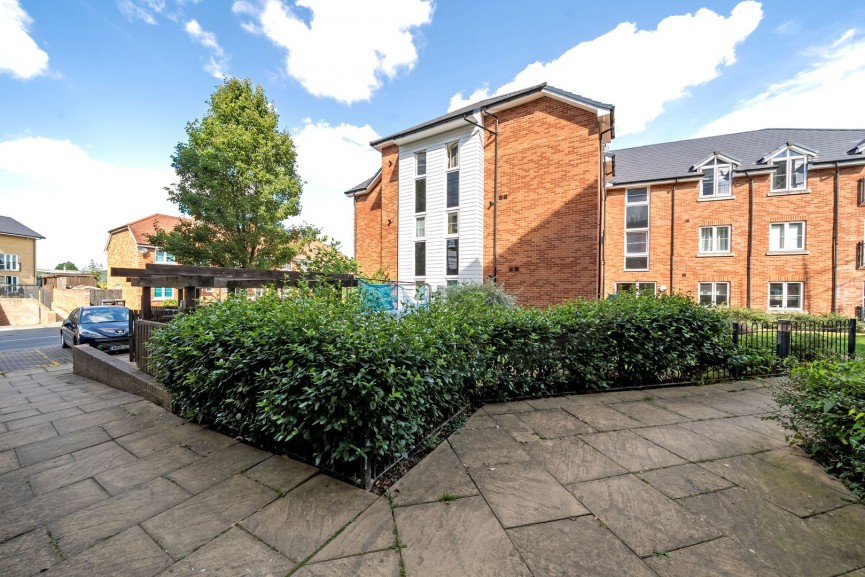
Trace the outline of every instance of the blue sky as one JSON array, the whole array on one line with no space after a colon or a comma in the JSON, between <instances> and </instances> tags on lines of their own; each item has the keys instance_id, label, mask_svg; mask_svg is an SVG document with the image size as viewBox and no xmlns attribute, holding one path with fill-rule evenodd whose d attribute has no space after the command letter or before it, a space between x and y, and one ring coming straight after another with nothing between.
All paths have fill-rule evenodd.
<instances>
[{"instance_id":1,"label":"blue sky","mask_svg":"<svg viewBox=\"0 0 865 577\"><path fill-rule=\"evenodd\" d=\"M107 229L155 212L177 213L162 188L174 181L169 159L175 145L185 138L184 125L207 111L205 101L224 76L247 77L262 85L279 112L282 126L294 134L304 186L302 220L316 224L352 254L352 205L341 193L376 170L378 158L367 142L438 115L465 102L544 81L552 85L616 105L617 135L613 148L767 127L865 127L865 3L848 1L684 1L550 2L386 0L81 0L0 0L0 213L15 218L48 237L39 243L38 266L47 268L68 259L82 266L92 259L103 263Z\"/></svg>"}]
</instances>

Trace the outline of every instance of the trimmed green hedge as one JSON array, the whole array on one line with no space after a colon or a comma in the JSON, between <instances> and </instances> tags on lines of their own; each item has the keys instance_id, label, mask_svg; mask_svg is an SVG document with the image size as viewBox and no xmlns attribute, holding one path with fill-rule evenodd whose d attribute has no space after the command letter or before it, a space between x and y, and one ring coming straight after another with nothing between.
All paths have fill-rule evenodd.
<instances>
[{"instance_id":1,"label":"trimmed green hedge","mask_svg":"<svg viewBox=\"0 0 865 577\"><path fill-rule=\"evenodd\" d=\"M153 353L158 379L169 389L184 415L210 423L256 443L275 445L338 468L365 459L385 463L406 454L429 432L466 405L488 399L502 400L624 385L647 385L673 377L696 377L727 360L730 328L722 315L678 295L655 298L624 296L606 301L582 301L542 310L517 308L489 297L489 289L460 289L458 299L436 293L428 307L413 309L399 316L367 309L362 299L295 291L282 298L275 291L255 300L238 297L209 305L175 320L154 336Z\"/></svg>"},{"instance_id":2,"label":"trimmed green hedge","mask_svg":"<svg viewBox=\"0 0 865 577\"><path fill-rule=\"evenodd\" d=\"M816 457L826 468L844 481L861 497L865 497L865 359L853 361L821 360L792 367L790 376L776 392L776 398L784 410L780 414L781 423L790 431L791 438Z\"/></svg>"}]
</instances>

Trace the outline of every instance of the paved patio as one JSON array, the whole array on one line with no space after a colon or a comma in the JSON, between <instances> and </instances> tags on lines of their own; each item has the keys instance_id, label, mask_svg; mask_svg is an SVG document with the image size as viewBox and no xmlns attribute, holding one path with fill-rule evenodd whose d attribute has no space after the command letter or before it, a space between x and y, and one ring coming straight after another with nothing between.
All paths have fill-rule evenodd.
<instances>
[{"instance_id":1,"label":"paved patio","mask_svg":"<svg viewBox=\"0 0 865 577\"><path fill-rule=\"evenodd\" d=\"M444 576L738 576L865 577L865 508L801 452L787 447L776 423L758 418L777 409L762 382L750 382L638 392L620 392L487 406L393 487L390 497L378 497L320 474L315 468L244 445L231 438L192 425L139 398L78 377L67 365L9 373L0 379L0 575L123 576L185 575L336 576Z\"/></svg>"}]
</instances>

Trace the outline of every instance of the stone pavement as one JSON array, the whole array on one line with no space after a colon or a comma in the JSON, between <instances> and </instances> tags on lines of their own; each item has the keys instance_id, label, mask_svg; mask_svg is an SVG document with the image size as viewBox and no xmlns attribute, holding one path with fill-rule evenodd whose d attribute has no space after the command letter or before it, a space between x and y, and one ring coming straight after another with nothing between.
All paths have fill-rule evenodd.
<instances>
[{"instance_id":1,"label":"stone pavement","mask_svg":"<svg viewBox=\"0 0 865 577\"><path fill-rule=\"evenodd\" d=\"M488 405L398 482L387 497L378 497L319 473L315 468L268 453L191 424L135 396L80 378L66 366L12 373L0 378L0 576L101 576L247 575L262 576L552 576L556 575L688 577L717 576L865 576L865 507L803 454L786 446L777 424L759 418L777 408L762 383L754 382L602 394Z\"/></svg>"},{"instance_id":2,"label":"stone pavement","mask_svg":"<svg viewBox=\"0 0 865 577\"><path fill-rule=\"evenodd\" d=\"M72 362L72 356L71 349L60 348L59 343L57 347L34 349L30 349L0 352L0 375L4 375L7 373L27 370L35 368L54 367Z\"/></svg>"}]
</instances>

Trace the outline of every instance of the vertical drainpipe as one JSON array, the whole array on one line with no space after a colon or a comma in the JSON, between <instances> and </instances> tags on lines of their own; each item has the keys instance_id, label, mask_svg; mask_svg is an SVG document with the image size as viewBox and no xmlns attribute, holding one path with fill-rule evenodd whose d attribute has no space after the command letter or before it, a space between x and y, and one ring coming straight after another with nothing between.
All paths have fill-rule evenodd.
<instances>
[{"instance_id":1,"label":"vertical drainpipe","mask_svg":"<svg viewBox=\"0 0 865 577\"><path fill-rule=\"evenodd\" d=\"M609 132L611 142L615 137L615 105L610 108L610 126L605 130L599 132L599 151L600 155L599 172L599 197L598 220L598 252L597 265L598 269L597 280L597 291L598 299L602 299L605 276L605 261L604 257L605 247L606 195L606 157L604 151L603 135Z\"/></svg>"},{"instance_id":2,"label":"vertical drainpipe","mask_svg":"<svg viewBox=\"0 0 865 577\"><path fill-rule=\"evenodd\" d=\"M752 254L753 232L753 176L746 170L745 175L749 180L749 196L748 219L747 253L746 278L746 306L750 309L752 302Z\"/></svg>"},{"instance_id":3,"label":"vertical drainpipe","mask_svg":"<svg viewBox=\"0 0 865 577\"><path fill-rule=\"evenodd\" d=\"M832 266L832 291L831 310L833 313L837 312L837 280L838 258L838 239L839 217L839 192L840 170L837 160L835 163L833 211Z\"/></svg>"},{"instance_id":4,"label":"vertical drainpipe","mask_svg":"<svg viewBox=\"0 0 865 577\"><path fill-rule=\"evenodd\" d=\"M494 151L494 170L493 193L493 199L491 203L493 210L493 230L492 247L493 267L492 282L497 283L497 236L498 176L498 155L499 141L498 143L499 124L499 117L485 109L480 110L481 115L486 115L495 119L496 126L494 132L482 125L468 119L468 115L463 116L463 120L480 128L495 137Z\"/></svg>"},{"instance_id":5,"label":"vertical drainpipe","mask_svg":"<svg viewBox=\"0 0 865 577\"><path fill-rule=\"evenodd\" d=\"M675 244L675 203L676 189L678 181L678 177L676 177L673 184L671 192L671 219L670 223L671 228L670 245L670 269L669 294L673 294L674 286L674 266Z\"/></svg>"}]
</instances>

